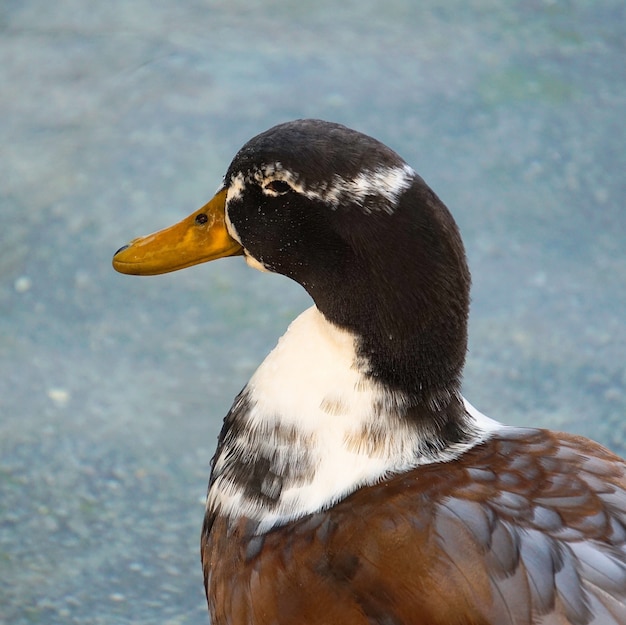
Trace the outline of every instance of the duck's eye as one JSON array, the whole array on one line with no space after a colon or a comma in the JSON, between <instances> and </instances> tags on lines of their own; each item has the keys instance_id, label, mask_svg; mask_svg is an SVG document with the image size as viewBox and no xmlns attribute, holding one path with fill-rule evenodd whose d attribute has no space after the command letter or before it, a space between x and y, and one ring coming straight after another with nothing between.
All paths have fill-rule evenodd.
<instances>
[{"instance_id":1,"label":"duck's eye","mask_svg":"<svg viewBox=\"0 0 626 625\"><path fill-rule=\"evenodd\" d=\"M283 180L272 180L267 183L264 186L265 189L277 194L280 195L287 193L292 190L291 185Z\"/></svg>"}]
</instances>

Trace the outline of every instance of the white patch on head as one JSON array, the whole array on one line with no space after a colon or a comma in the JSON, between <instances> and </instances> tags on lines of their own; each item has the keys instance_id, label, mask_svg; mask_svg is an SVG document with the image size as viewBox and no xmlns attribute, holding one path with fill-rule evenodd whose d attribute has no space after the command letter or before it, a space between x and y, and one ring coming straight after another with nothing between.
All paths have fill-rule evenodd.
<instances>
[{"instance_id":1,"label":"white patch on head","mask_svg":"<svg viewBox=\"0 0 626 625\"><path fill-rule=\"evenodd\" d=\"M353 178L346 179L335 173L331 180L315 183L307 182L297 173L284 168L280 162L262 165L245 176L241 172L232 178L227 197L227 201L240 198L247 182L256 182L265 194L272 197L281 195L266 185L272 181L277 180L285 182L291 186L294 191L307 198L323 202L335 209L344 204L358 204L368 213L377 210L392 213L400 196L411 184L415 177L415 171L406 164L395 166L382 166L375 169L361 171ZM377 197L380 201L367 201Z\"/></svg>"},{"instance_id":2,"label":"white patch on head","mask_svg":"<svg viewBox=\"0 0 626 625\"><path fill-rule=\"evenodd\" d=\"M240 199L242 195L246 185L246 180L243 174L240 172L231 178L230 182L228 186L227 194L226 199L226 205L232 200Z\"/></svg>"},{"instance_id":3,"label":"white patch on head","mask_svg":"<svg viewBox=\"0 0 626 625\"><path fill-rule=\"evenodd\" d=\"M312 307L297 318L251 379L246 389L251 408L245 415L246 430L235 441L221 449L214 466L215 480L208 494L207 508L232 517L245 516L259 522L258 532L331 506L359 487L375 483L389 474L407 471L421 464L450 461L485 439L501 425L486 418L468 404L469 424L477 432L471 441L435 452L427 448L418 430L394 415L403 402L403 397L386 391L359 370L353 335L329 323L316 308ZM268 506L246 495L245 489L224 470L238 454L250 457L250 453L273 459L277 466L301 467L307 474L300 479L290 474L274 505ZM291 432L288 444L275 438L279 432Z\"/></svg>"},{"instance_id":4,"label":"white patch on head","mask_svg":"<svg viewBox=\"0 0 626 625\"><path fill-rule=\"evenodd\" d=\"M252 268L265 273L272 273L272 271L268 268L260 261L253 257L244 247L244 257L247 265Z\"/></svg>"},{"instance_id":5,"label":"white patch on head","mask_svg":"<svg viewBox=\"0 0 626 625\"><path fill-rule=\"evenodd\" d=\"M252 174L252 179L260 185L264 194L273 197L277 197L282 194L275 191L268 185L273 181L281 181L290 185L293 190L304 195L304 187L298 183L298 176L289 170L285 169L280 162L269 165L264 165Z\"/></svg>"},{"instance_id":6,"label":"white patch on head","mask_svg":"<svg viewBox=\"0 0 626 625\"><path fill-rule=\"evenodd\" d=\"M365 208L367 212L371 212L373 203L365 206L367 198L380 196L386 201L374 206L392 214L399 197L411 184L415 176L415 171L405 163L403 166L389 167L383 167L373 170L367 170L360 172L354 179L344 179L337 176L333 179L333 184L328 187L325 194L325 201L330 203L335 207L347 202L355 202Z\"/></svg>"},{"instance_id":7,"label":"white patch on head","mask_svg":"<svg viewBox=\"0 0 626 625\"><path fill-rule=\"evenodd\" d=\"M242 195L245 184L242 174L239 174L233 178L227 190L225 202L225 223L227 231L232 238L236 240L239 244L243 246L242 242L235 227L230 218L228 210L229 203L234 199L239 199Z\"/></svg>"}]
</instances>

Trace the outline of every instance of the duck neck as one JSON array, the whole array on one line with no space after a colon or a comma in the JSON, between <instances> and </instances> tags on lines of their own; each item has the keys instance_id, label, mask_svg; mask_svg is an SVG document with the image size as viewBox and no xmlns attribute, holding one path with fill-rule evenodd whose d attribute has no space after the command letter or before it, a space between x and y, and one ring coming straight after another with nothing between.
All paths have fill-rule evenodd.
<instances>
[{"instance_id":1,"label":"duck neck","mask_svg":"<svg viewBox=\"0 0 626 625\"><path fill-rule=\"evenodd\" d=\"M483 438L481 430L467 412L460 397L455 395L440 409L415 404L405 392L388 388L362 369L363 360L356 350L358 339L351 333L331 323L314 307L296 319L239 396L225 420L213 465L207 508L210 517L221 514L234 518L246 517L257 523L259 532L329 507L358 488L375 483L387 475L408 470L422 464L451 460Z\"/></svg>"},{"instance_id":2,"label":"duck neck","mask_svg":"<svg viewBox=\"0 0 626 625\"><path fill-rule=\"evenodd\" d=\"M356 337L356 351L367 374L386 388L406 394L412 404L439 411L445 408L451 400L459 395L467 344L470 278L462 242L457 226L447 209L428 187L419 179L391 214L372 214L359 222L359 228L349 228L354 221L348 217L343 228L348 250L364 250L368 253L344 252L331 275L325 275L318 281L313 274L305 285L319 309L330 322L349 331Z\"/></svg>"},{"instance_id":3,"label":"duck neck","mask_svg":"<svg viewBox=\"0 0 626 625\"><path fill-rule=\"evenodd\" d=\"M420 306L422 295L417 291L395 291L386 284L381 286L378 297L360 298L356 288L349 301L352 310L348 310L339 302L335 313L332 307L324 313L331 323L347 330L355 336L355 350L359 365L364 374L391 392L396 392L405 397L409 404L439 413L460 396L461 380L467 345L466 322L463 311L459 309L453 317L449 312L432 311L422 314L419 308L428 310L431 306ZM408 288L406 283L399 288Z\"/></svg>"}]
</instances>

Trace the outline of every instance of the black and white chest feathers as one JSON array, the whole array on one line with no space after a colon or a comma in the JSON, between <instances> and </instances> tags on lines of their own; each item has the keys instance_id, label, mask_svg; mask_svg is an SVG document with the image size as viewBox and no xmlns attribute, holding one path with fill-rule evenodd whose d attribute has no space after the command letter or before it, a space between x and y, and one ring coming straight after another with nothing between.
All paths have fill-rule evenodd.
<instances>
[{"instance_id":1,"label":"black and white chest feathers","mask_svg":"<svg viewBox=\"0 0 626 625\"><path fill-rule=\"evenodd\" d=\"M355 337L325 320L313 306L296 319L238 397L226 418L214 460L207 504L207 515L225 515L233 518L246 517L257 523L259 532L329 507L360 487L423 464L450 460L485 439L498 425L459 399L453 424L444 413L439 422L430 415L421 420L403 394L384 389L370 378L356 354Z\"/></svg>"}]
</instances>

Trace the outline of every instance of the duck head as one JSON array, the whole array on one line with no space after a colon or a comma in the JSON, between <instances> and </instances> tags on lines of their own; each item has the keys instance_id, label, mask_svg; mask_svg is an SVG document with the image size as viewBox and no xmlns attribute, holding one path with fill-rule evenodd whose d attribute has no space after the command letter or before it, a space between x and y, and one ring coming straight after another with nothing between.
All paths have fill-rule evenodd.
<instances>
[{"instance_id":1,"label":"duck head","mask_svg":"<svg viewBox=\"0 0 626 625\"><path fill-rule=\"evenodd\" d=\"M415 402L442 407L458 392L466 352L470 278L458 229L449 211L428 186L394 151L372 138L338 124L315 120L299 120L278 125L248 141L234 158L216 195L205 206L171 228L134 240L114 254L113 265L118 272L145 276L167 272L223 257L243 254L250 266L291 277L308 291L321 313L330 322L355 334L359 353L372 377L411 396Z\"/></svg>"}]
</instances>

